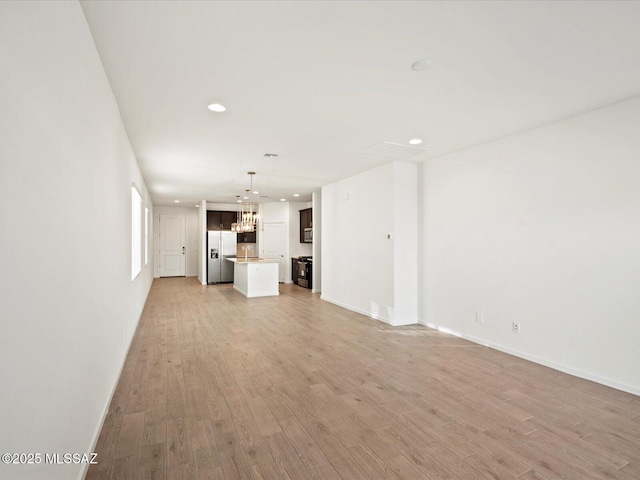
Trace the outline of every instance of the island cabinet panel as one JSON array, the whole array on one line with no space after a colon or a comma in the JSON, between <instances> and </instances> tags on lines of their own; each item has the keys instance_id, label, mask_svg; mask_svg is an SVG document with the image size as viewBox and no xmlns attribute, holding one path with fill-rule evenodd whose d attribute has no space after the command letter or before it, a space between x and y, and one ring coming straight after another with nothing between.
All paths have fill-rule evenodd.
<instances>
[{"instance_id":1,"label":"island cabinet panel","mask_svg":"<svg viewBox=\"0 0 640 480\"><path fill-rule=\"evenodd\" d=\"M234 289L246 297L254 297L275 296L279 295L278 271L279 267L277 260L256 258L245 261L235 258L229 258L226 260L234 263Z\"/></svg>"},{"instance_id":2,"label":"island cabinet panel","mask_svg":"<svg viewBox=\"0 0 640 480\"><path fill-rule=\"evenodd\" d=\"M307 208L309 209L300 210L300 243L312 243L312 241L308 239L305 239L305 229L309 229L312 228L312 208Z\"/></svg>"}]
</instances>

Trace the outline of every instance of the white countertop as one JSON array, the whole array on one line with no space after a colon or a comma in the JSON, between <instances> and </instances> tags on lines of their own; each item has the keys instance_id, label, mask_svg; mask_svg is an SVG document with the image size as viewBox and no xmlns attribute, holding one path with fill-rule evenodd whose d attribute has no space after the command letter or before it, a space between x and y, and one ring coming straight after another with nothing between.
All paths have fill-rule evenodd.
<instances>
[{"instance_id":1,"label":"white countertop","mask_svg":"<svg viewBox=\"0 0 640 480\"><path fill-rule=\"evenodd\" d=\"M256 257L252 258L250 257L245 260L243 256L238 258L227 258L228 261L239 264L252 263L277 263L278 261L277 259L273 259L259 258Z\"/></svg>"}]
</instances>

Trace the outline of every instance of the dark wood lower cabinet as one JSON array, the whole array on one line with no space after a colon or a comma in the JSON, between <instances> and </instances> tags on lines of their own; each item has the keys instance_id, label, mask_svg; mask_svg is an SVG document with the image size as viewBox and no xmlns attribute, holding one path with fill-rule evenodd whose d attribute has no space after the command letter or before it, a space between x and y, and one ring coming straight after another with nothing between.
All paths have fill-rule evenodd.
<instances>
[{"instance_id":1,"label":"dark wood lower cabinet","mask_svg":"<svg viewBox=\"0 0 640 480\"><path fill-rule=\"evenodd\" d=\"M298 261L296 258L292 258L292 267L291 271L292 277L292 282L297 285L298 283L298 276L299 270Z\"/></svg>"}]
</instances>

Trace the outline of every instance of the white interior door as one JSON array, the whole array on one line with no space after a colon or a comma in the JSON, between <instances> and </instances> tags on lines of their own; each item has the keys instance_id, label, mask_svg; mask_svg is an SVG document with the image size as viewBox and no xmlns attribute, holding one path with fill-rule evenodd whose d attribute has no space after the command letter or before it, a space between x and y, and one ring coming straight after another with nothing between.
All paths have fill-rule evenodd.
<instances>
[{"instance_id":1,"label":"white interior door","mask_svg":"<svg viewBox=\"0 0 640 480\"><path fill-rule=\"evenodd\" d=\"M265 223L264 226L263 238L264 248L264 257L270 259L277 259L279 264L278 275L278 281L283 283L285 278L285 270L286 266L284 262L284 256L286 249L286 233L284 223Z\"/></svg>"},{"instance_id":2,"label":"white interior door","mask_svg":"<svg viewBox=\"0 0 640 480\"><path fill-rule=\"evenodd\" d=\"M159 219L159 270L160 277L173 277L186 275L186 245L185 214L160 214Z\"/></svg>"}]
</instances>

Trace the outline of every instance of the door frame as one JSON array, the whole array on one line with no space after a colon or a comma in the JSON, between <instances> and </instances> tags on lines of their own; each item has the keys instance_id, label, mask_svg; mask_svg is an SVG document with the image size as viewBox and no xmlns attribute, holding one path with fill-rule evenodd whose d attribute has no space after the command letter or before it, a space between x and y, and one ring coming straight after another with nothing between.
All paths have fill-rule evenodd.
<instances>
[{"instance_id":1,"label":"door frame","mask_svg":"<svg viewBox=\"0 0 640 480\"><path fill-rule=\"evenodd\" d=\"M187 266L188 248L186 248L188 243L187 232L187 221L185 213L162 213L158 212L157 221L157 232L155 236L156 239L157 251L155 266L156 266L157 278L173 278L171 277L162 277L160 264L161 260L161 238L160 238L162 229L161 224L161 217L168 215L175 216L179 216L183 217L185 251L184 256L184 277L188 276L187 275ZM179 278L180 276L176 277Z\"/></svg>"},{"instance_id":2,"label":"door frame","mask_svg":"<svg viewBox=\"0 0 640 480\"><path fill-rule=\"evenodd\" d=\"M262 237L259 243L259 248L261 253L261 257L266 258L265 249L265 234L264 229L269 225L281 225L283 228L283 240L282 273L283 283L287 283L287 276L291 276L290 269L290 262L287 262L287 257L289 250L289 231L287 222L264 222L262 230ZM279 280L280 278L280 271L279 273Z\"/></svg>"}]
</instances>

